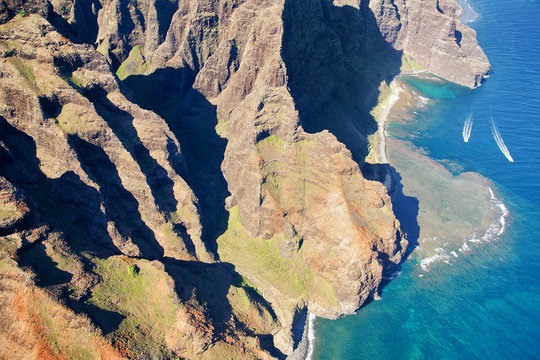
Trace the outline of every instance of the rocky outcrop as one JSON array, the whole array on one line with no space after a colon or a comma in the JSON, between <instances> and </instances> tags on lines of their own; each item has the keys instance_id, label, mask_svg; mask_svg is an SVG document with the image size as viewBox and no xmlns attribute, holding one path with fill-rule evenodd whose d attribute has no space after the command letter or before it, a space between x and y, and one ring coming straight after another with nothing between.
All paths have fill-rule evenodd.
<instances>
[{"instance_id":1,"label":"rocky outcrop","mask_svg":"<svg viewBox=\"0 0 540 360\"><path fill-rule=\"evenodd\" d=\"M18 267L16 262L10 259L0 258L0 302L1 308L0 327L2 331L0 335L0 357L5 358L65 359L78 357L82 354L92 354L95 358L118 359L124 358L118 350L114 348L99 336L100 332L87 316L79 314L61 304L53 297L41 288L36 286L32 278Z\"/></svg>"},{"instance_id":2,"label":"rocky outcrop","mask_svg":"<svg viewBox=\"0 0 540 360\"><path fill-rule=\"evenodd\" d=\"M411 1L399 0L376 0L369 2L369 6L375 15L377 22L386 41L398 50L402 50L410 55L426 70L447 80L472 88L479 86L490 70L490 63L477 42L475 31L462 23L458 18L462 11L454 0L437 0L427 1L415 0Z\"/></svg>"},{"instance_id":3,"label":"rocky outcrop","mask_svg":"<svg viewBox=\"0 0 540 360\"><path fill-rule=\"evenodd\" d=\"M30 218L31 213L28 200L20 190L15 187L4 178L0 176L0 209L1 207L0 216L0 234L6 234L16 232L18 228L23 227L25 222Z\"/></svg>"},{"instance_id":4,"label":"rocky outcrop","mask_svg":"<svg viewBox=\"0 0 540 360\"><path fill-rule=\"evenodd\" d=\"M22 20L17 28L4 32L3 54L6 60L3 64L3 78L0 94L2 101L2 118L5 134L13 134L4 140L14 162L30 173L26 180L40 184L41 179L65 178L67 185L83 187L76 192L66 191L66 185L57 188L68 203L77 204L80 209L60 221L68 224L74 213L80 213L92 226L94 233L88 236L110 237L115 246L128 256L145 256L154 258L162 255L182 259L211 259L200 240L200 226L193 194L179 174L183 162L179 143L162 119L130 102L123 94L105 59L88 45L72 45L41 18L34 17ZM61 195L42 189L30 189L35 197L49 195L51 203ZM17 155L15 150L23 144L29 149L26 154ZM185 234L175 235L176 228L185 228ZM26 156L24 164L19 156ZM88 189L85 196L82 188ZM103 232L96 235L97 229Z\"/></svg>"},{"instance_id":5,"label":"rocky outcrop","mask_svg":"<svg viewBox=\"0 0 540 360\"><path fill-rule=\"evenodd\" d=\"M0 3L0 24L4 23L16 16L24 17L30 14L38 14L45 17L49 16L51 8L48 1L42 0L2 0Z\"/></svg>"},{"instance_id":6,"label":"rocky outcrop","mask_svg":"<svg viewBox=\"0 0 540 360\"><path fill-rule=\"evenodd\" d=\"M376 104L379 86L399 73L404 52L429 71L470 87L478 85L487 70L473 32L459 23L453 3L410 2L205 0L195 1L57 0L47 12L16 16L0 27L0 204L0 252L12 268L35 279L38 289L65 308L87 316L100 328L92 333L97 342L86 340L93 357L103 356L96 347L101 344L119 356L162 358L284 358L299 345L307 313L333 318L356 311L368 298L376 296L383 276L397 269L408 244L394 215L387 189L379 182L366 179L367 138L377 127L369 113ZM40 319L43 338L54 347L57 328ZM68 357L68 342L54 350ZM440 35L432 37L435 25L440 24ZM27 354L33 343L19 350Z\"/></svg>"},{"instance_id":7,"label":"rocky outcrop","mask_svg":"<svg viewBox=\"0 0 540 360\"><path fill-rule=\"evenodd\" d=\"M245 358L266 358L268 353L260 349L259 336L270 335L277 327L272 308L242 281L232 267L211 268L215 255L203 241L199 205L193 191L183 179L186 174L186 161L176 136L161 117L136 105L123 85L118 82L105 58L90 46L73 43L59 33L41 16L16 17L0 27L1 42L0 127L0 198L2 202L0 252L25 268L24 276L35 276L37 285L50 292L51 301L58 301L78 312L86 313L104 331L95 334L104 344L111 343L123 356L184 357L234 357L240 347ZM44 341L53 344L60 328L51 328L47 320L40 320L39 326L45 329ZM158 315L140 310L140 303L150 304ZM33 350L9 344L24 353ZM70 355L62 346L55 352ZM33 317L34 313L25 310L23 316ZM11 316L9 306L2 315ZM92 357L101 354L94 349ZM139 280L133 282L130 273ZM174 281L168 273L176 274ZM231 304L223 308L217 304Z\"/></svg>"}]
</instances>

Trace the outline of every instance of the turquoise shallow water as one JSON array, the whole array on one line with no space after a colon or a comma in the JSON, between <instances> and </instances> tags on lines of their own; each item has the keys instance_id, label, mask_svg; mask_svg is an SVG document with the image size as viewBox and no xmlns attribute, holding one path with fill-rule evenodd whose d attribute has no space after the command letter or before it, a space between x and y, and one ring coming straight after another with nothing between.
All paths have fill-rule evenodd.
<instances>
[{"instance_id":1,"label":"turquoise shallow water","mask_svg":"<svg viewBox=\"0 0 540 360\"><path fill-rule=\"evenodd\" d=\"M536 231L540 228L540 42L540 0L515 0L510 3L475 0L470 3L480 16L471 26L477 30L479 41L493 65L493 74L480 89L471 91L448 84L435 84L422 81L408 81L431 100L424 110L418 112L411 121L389 129L394 136L408 139L432 158L447 166L454 173L473 171L489 178L510 212L505 232L494 242L483 244L450 264L439 264L426 273L413 258L403 265L402 273L385 287L382 294L383 300L370 303L356 314L334 321L318 319L314 325L316 341L312 359L540 359L540 241ZM515 163L508 162L493 139L490 127L491 114ZM474 120L470 141L464 144L462 136L464 121L471 112Z\"/></svg>"}]
</instances>

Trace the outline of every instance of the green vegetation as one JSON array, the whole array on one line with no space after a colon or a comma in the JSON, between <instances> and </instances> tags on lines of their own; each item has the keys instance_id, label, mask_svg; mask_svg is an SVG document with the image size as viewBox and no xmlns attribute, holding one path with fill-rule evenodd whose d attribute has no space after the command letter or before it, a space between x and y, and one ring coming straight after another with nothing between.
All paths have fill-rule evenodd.
<instances>
[{"instance_id":1,"label":"green vegetation","mask_svg":"<svg viewBox=\"0 0 540 360\"><path fill-rule=\"evenodd\" d=\"M27 17L29 15L27 11L25 9L21 9L23 10L20 10L18 14L19 14L19 16L23 17Z\"/></svg>"},{"instance_id":2,"label":"green vegetation","mask_svg":"<svg viewBox=\"0 0 540 360\"><path fill-rule=\"evenodd\" d=\"M375 133L368 136L368 154L366 158L366 162L376 163L379 162L378 150L379 144L379 138L378 133Z\"/></svg>"},{"instance_id":3,"label":"green vegetation","mask_svg":"<svg viewBox=\"0 0 540 360\"><path fill-rule=\"evenodd\" d=\"M106 56L108 55L105 47L105 43L103 42L101 43L100 43L96 49L96 51L97 51L103 55Z\"/></svg>"},{"instance_id":4,"label":"green vegetation","mask_svg":"<svg viewBox=\"0 0 540 360\"><path fill-rule=\"evenodd\" d=\"M196 212L196 208L194 207L191 209L185 206L182 206L178 211L170 212L169 212L167 216L167 220L173 223L183 223L198 222L199 218L197 213Z\"/></svg>"},{"instance_id":5,"label":"green vegetation","mask_svg":"<svg viewBox=\"0 0 540 360\"><path fill-rule=\"evenodd\" d=\"M274 135L270 135L257 143L257 147L262 147L262 146L266 147L269 146L275 148L284 148L284 144L282 139Z\"/></svg>"},{"instance_id":6,"label":"green vegetation","mask_svg":"<svg viewBox=\"0 0 540 360\"><path fill-rule=\"evenodd\" d=\"M137 277L139 274L140 270L138 266L133 264L128 266L128 273L133 277Z\"/></svg>"},{"instance_id":7,"label":"green vegetation","mask_svg":"<svg viewBox=\"0 0 540 360\"><path fill-rule=\"evenodd\" d=\"M10 203L4 206L7 206L4 208L0 208L0 220L4 222L7 221L15 220L17 218L21 216L21 214L13 204Z\"/></svg>"},{"instance_id":8,"label":"green vegetation","mask_svg":"<svg viewBox=\"0 0 540 360\"><path fill-rule=\"evenodd\" d=\"M77 133L78 131L101 130L100 125L102 122L101 118L94 112L83 106L73 103L68 103L62 107L62 111L58 116L55 123L63 132L70 134Z\"/></svg>"},{"instance_id":9,"label":"green vegetation","mask_svg":"<svg viewBox=\"0 0 540 360\"><path fill-rule=\"evenodd\" d=\"M8 50L12 48L16 49L21 47L20 44L14 41L8 40L0 40L0 47L5 48L3 49Z\"/></svg>"},{"instance_id":10,"label":"green vegetation","mask_svg":"<svg viewBox=\"0 0 540 360\"><path fill-rule=\"evenodd\" d=\"M66 358L75 360L98 359L98 352L96 352L96 345L93 338L88 329L80 324L76 327L73 327L70 322L72 317L67 318L60 315L62 312L51 311L51 307L58 306L50 299L46 298L35 307L36 313L46 334L46 340L56 353L63 354ZM72 315L68 313L64 315Z\"/></svg>"},{"instance_id":11,"label":"green vegetation","mask_svg":"<svg viewBox=\"0 0 540 360\"><path fill-rule=\"evenodd\" d=\"M285 143L282 139L274 135L271 135L261 140L256 144L256 148L259 153L265 159L278 159L284 155L287 151Z\"/></svg>"},{"instance_id":12,"label":"green vegetation","mask_svg":"<svg viewBox=\"0 0 540 360\"><path fill-rule=\"evenodd\" d=\"M227 299L228 298L235 312L243 314L248 313L251 309L252 306L251 301L245 289L240 287L231 286L227 295Z\"/></svg>"},{"instance_id":13,"label":"green vegetation","mask_svg":"<svg viewBox=\"0 0 540 360\"><path fill-rule=\"evenodd\" d=\"M61 305L45 291L38 287L29 287L21 281L9 280L9 292L17 292L25 296L22 303L27 305L25 308L22 304L20 309L33 318L32 322L39 326L39 337L50 345L55 352L62 354L61 358L77 360L100 359L98 349L101 344L91 329L91 323L87 318L79 317L73 312ZM14 261L0 258L0 275L22 279L29 274L21 270ZM6 278L1 282L6 285ZM9 305L5 310L9 312Z\"/></svg>"},{"instance_id":14,"label":"green vegetation","mask_svg":"<svg viewBox=\"0 0 540 360\"><path fill-rule=\"evenodd\" d=\"M422 66L418 64L418 63L415 59L410 56L403 54L402 57L402 62L400 70L400 72L415 72L424 70Z\"/></svg>"},{"instance_id":15,"label":"green vegetation","mask_svg":"<svg viewBox=\"0 0 540 360\"><path fill-rule=\"evenodd\" d=\"M370 113L377 122L379 121L381 113L385 106L389 103L392 93L392 89L385 81L381 81L380 85L378 89L379 93L377 100L377 105L372 109Z\"/></svg>"},{"instance_id":16,"label":"green vegetation","mask_svg":"<svg viewBox=\"0 0 540 360\"><path fill-rule=\"evenodd\" d=\"M239 274L235 280L234 286L252 291L262 296L262 293L257 289L255 285L254 285L248 280L244 277L240 275Z\"/></svg>"},{"instance_id":17,"label":"green vegetation","mask_svg":"<svg viewBox=\"0 0 540 360\"><path fill-rule=\"evenodd\" d=\"M277 201L279 201L279 202L281 206L285 205L279 200L281 200L281 196L280 191L282 183L283 185L284 178L277 175L269 174L264 178L263 186L269 193L271 197Z\"/></svg>"},{"instance_id":18,"label":"green vegetation","mask_svg":"<svg viewBox=\"0 0 540 360\"><path fill-rule=\"evenodd\" d=\"M303 249L289 258L282 258L279 249L279 242L284 240L284 234L279 234L267 240L261 237L255 238L250 237L248 232L238 220L239 211L238 207L233 207L230 211L228 229L218 240L220 258L225 261L233 263L241 273L249 274L256 279L260 279L260 284L268 283L287 297L296 298L308 295L330 305L335 305L337 300L329 283L310 271L302 258Z\"/></svg>"},{"instance_id":19,"label":"green vegetation","mask_svg":"<svg viewBox=\"0 0 540 360\"><path fill-rule=\"evenodd\" d=\"M81 89L82 88L86 87L87 83L83 78L73 73L66 78L65 77L66 80L72 87Z\"/></svg>"},{"instance_id":20,"label":"green vegetation","mask_svg":"<svg viewBox=\"0 0 540 360\"><path fill-rule=\"evenodd\" d=\"M4 252L10 256L10 257L14 257L15 256L17 251L22 245L22 241L20 237L15 235L9 235L11 236L0 237L0 253Z\"/></svg>"},{"instance_id":21,"label":"green vegetation","mask_svg":"<svg viewBox=\"0 0 540 360\"><path fill-rule=\"evenodd\" d=\"M17 69L17 70L36 94L40 93L34 73L33 67L23 60L17 56L12 56L8 58L9 63Z\"/></svg>"},{"instance_id":22,"label":"green vegetation","mask_svg":"<svg viewBox=\"0 0 540 360\"><path fill-rule=\"evenodd\" d=\"M156 327L160 328L172 325L178 306L172 298L173 294L169 291L165 272L156 268L149 261L140 261L136 264L126 262L118 257L111 257L107 259L93 259L96 266L95 272L99 274L103 280L94 290L89 302L97 307L117 312L127 317L127 323L138 322L150 328Z\"/></svg>"},{"instance_id":23,"label":"green vegetation","mask_svg":"<svg viewBox=\"0 0 540 360\"><path fill-rule=\"evenodd\" d=\"M0 273L5 274L9 274L11 273L21 271L16 267L10 262L14 262L11 260L6 260L5 258L1 257L0 258Z\"/></svg>"},{"instance_id":24,"label":"green vegetation","mask_svg":"<svg viewBox=\"0 0 540 360\"><path fill-rule=\"evenodd\" d=\"M284 208L298 207L299 206L305 208L306 190L313 190L318 191L317 187L311 183L312 174L308 174L309 164L311 161L311 155L313 142L308 140L302 140L288 145L281 139L273 135L260 141L256 146L260 156L266 161L261 170L261 176L264 178L262 186L276 202L276 204Z\"/></svg>"},{"instance_id":25,"label":"green vegetation","mask_svg":"<svg viewBox=\"0 0 540 360\"><path fill-rule=\"evenodd\" d=\"M87 301L87 311L106 332L110 332L114 342L120 343L130 351L137 354L145 354L149 357L163 358L166 351L162 344L166 333L171 330L180 307L179 303L174 292L172 281L163 269L149 261L129 259L116 256L105 259L93 259L95 266L94 272L101 276L102 281L94 288L91 296Z\"/></svg>"},{"instance_id":26,"label":"green vegetation","mask_svg":"<svg viewBox=\"0 0 540 360\"><path fill-rule=\"evenodd\" d=\"M122 80L126 79L129 75L138 75L145 74L148 69L148 65L145 61L142 55L140 46L138 45L133 47L129 54L127 59L121 64L116 73L119 79Z\"/></svg>"},{"instance_id":27,"label":"green vegetation","mask_svg":"<svg viewBox=\"0 0 540 360\"><path fill-rule=\"evenodd\" d=\"M185 239L183 239L181 234L174 230L174 224L179 222L172 221L168 221L160 226L161 231L164 236L160 239L165 242L162 243L165 249L166 256L173 255L172 253L185 252L187 251L185 244Z\"/></svg>"},{"instance_id":28,"label":"green vegetation","mask_svg":"<svg viewBox=\"0 0 540 360\"><path fill-rule=\"evenodd\" d=\"M221 118L218 118L217 121L215 128L216 133L222 137L224 137L224 135L227 129L228 123L229 122Z\"/></svg>"}]
</instances>

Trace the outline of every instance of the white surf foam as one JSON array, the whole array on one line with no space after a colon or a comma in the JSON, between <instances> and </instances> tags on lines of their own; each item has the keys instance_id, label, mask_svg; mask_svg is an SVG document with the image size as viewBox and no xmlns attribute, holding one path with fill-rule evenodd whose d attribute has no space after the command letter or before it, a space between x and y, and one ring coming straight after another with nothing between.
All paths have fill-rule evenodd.
<instances>
[{"instance_id":1,"label":"white surf foam","mask_svg":"<svg viewBox=\"0 0 540 360\"><path fill-rule=\"evenodd\" d=\"M506 206L501 200L496 197L491 187L487 187L490 195L490 207L496 211L500 216L491 224L482 236L478 236L478 234L474 233L467 237L457 250L452 249L452 244L446 243L435 249L436 254L430 257L421 260L421 264L420 265L424 271L429 271L432 267L438 263L445 263L449 264L456 260L452 258L458 258L458 252L464 255L473 251L473 246L480 246L481 244L490 243L499 239L506 229L506 219L509 214L508 208ZM437 238L428 238L427 241L435 240Z\"/></svg>"},{"instance_id":2,"label":"white surf foam","mask_svg":"<svg viewBox=\"0 0 540 360\"><path fill-rule=\"evenodd\" d=\"M459 251L463 253L468 252L472 249L468 246L467 241L465 241L459 249Z\"/></svg>"},{"instance_id":3,"label":"white surf foam","mask_svg":"<svg viewBox=\"0 0 540 360\"><path fill-rule=\"evenodd\" d=\"M476 21L479 17L478 13L476 12L467 0L457 0L458 4L460 5L463 10L463 14L460 16L460 20L464 23L470 23Z\"/></svg>"},{"instance_id":4,"label":"white surf foam","mask_svg":"<svg viewBox=\"0 0 540 360\"><path fill-rule=\"evenodd\" d=\"M315 315L310 313L308 316L308 349L306 357L306 360L312 360L314 348L315 335L314 324L316 317Z\"/></svg>"},{"instance_id":5,"label":"white surf foam","mask_svg":"<svg viewBox=\"0 0 540 360\"><path fill-rule=\"evenodd\" d=\"M491 206L499 209L501 213L501 215L499 218L499 222L498 231L496 236L499 236L504 232L506 223L506 218L509 214L509 211L505 204L495 196L493 191L490 186L489 188L490 196L490 200Z\"/></svg>"},{"instance_id":6,"label":"white surf foam","mask_svg":"<svg viewBox=\"0 0 540 360\"><path fill-rule=\"evenodd\" d=\"M428 271L433 265L440 262L444 262L449 261L450 257L450 256L443 251L445 250L441 248L437 248L436 250L436 254L430 257L425 258L421 260L420 266L424 271Z\"/></svg>"},{"instance_id":7,"label":"white surf foam","mask_svg":"<svg viewBox=\"0 0 540 360\"><path fill-rule=\"evenodd\" d=\"M417 106L420 108L425 108L428 103L429 103L430 99L416 93L415 94L418 100Z\"/></svg>"},{"instance_id":8,"label":"white surf foam","mask_svg":"<svg viewBox=\"0 0 540 360\"><path fill-rule=\"evenodd\" d=\"M401 274L401 271L397 270L399 271L397 271L393 273L389 276L383 277L383 279L388 280L393 280L393 279Z\"/></svg>"}]
</instances>

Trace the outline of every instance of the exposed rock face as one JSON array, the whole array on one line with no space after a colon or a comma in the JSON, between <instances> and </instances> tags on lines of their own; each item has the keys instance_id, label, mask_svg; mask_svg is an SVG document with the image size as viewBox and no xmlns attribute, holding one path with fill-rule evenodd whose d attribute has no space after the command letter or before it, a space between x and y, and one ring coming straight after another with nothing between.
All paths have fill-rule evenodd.
<instances>
[{"instance_id":1,"label":"exposed rock face","mask_svg":"<svg viewBox=\"0 0 540 360\"><path fill-rule=\"evenodd\" d=\"M375 15L383 36L394 48L404 51L412 56L423 68L432 73L446 79L471 88L479 86L490 70L490 63L477 42L475 31L461 23L458 18L461 10L455 0L433 0L429 1L415 0L410 1L400 0L376 0L369 2L369 6Z\"/></svg>"},{"instance_id":2,"label":"exposed rock face","mask_svg":"<svg viewBox=\"0 0 540 360\"><path fill-rule=\"evenodd\" d=\"M177 139L164 120L154 113L140 108L124 95L125 88L115 78L105 58L90 46L74 44L61 35L43 18L32 15L13 19L0 28L2 53L0 95L0 148L1 254L18 259L19 266L28 267L25 277L37 274L37 283L77 311L87 313L98 324L124 356L140 355L167 358L175 354L184 357L226 357L239 351L247 358L266 358L269 354L259 349L258 336L275 332L276 319L270 306L239 280L240 276L229 267L211 267L214 255L201 240L202 231L197 199L185 181L186 163ZM143 288L139 291L127 276L130 265L138 267ZM127 296L164 313L152 322L154 314L139 309L140 305L125 300ZM51 342L61 328L48 328L47 319L40 317L35 326L44 326ZM139 258L160 259L150 264ZM22 352L31 353L32 348L20 348ZM92 355L99 359L100 354L94 348ZM132 337L137 337L138 343L126 341ZM23 316L35 316L30 312L24 312ZM177 274L173 280L168 273Z\"/></svg>"},{"instance_id":3,"label":"exposed rock face","mask_svg":"<svg viewBox=\"0 0 540 360\"><path fill-rule=\"evenodd\" d=\"M0 327L2 331L0 335L0 357L7 359L12 358L59 359L76 358L82 354L93 354L105 359L122 359L121 353L99 336L99 331L88 317L79 314L59 303L44 290L36 286L28 274L21 270L13 260L7 259L0 259L0 304L2 308L2 316L0 320Z\"/></svg>"},{"instance_id":4,"label":"exposed rock face","mask_svg":"<svg viewBox=\"0 0 540 360\"><path fill-rule=\"evenodd\" d=\"M50 11L50 7L47 1L43 0L2 0L0 3L0 24L3 24L17 15L23 16L27 16L29 14L38 14L42 16L47 17Z\"/></svg>"},{"instance_id":5,"label":"exposed rock face","mask_svg":"<svg viewBox=\"0 0 540 360\"><path fill-rule=\"evenodd\" d=\"M23 223L30 217L30 209L28 204L28 200L20 190L15 187L4 178L0 176L0 202L1 206L0 219L0 233L7 233L16 232L17 227L23 227Z\"/></svg>"},{"instance_id":6,"label":"exposed rock face","mask_svg":"<svg viewBox=\"0 0 540 360\"><path fill-rule=\"evenodd\" d=\"M476 87L489 68L472 31L456 20L456 6L450 2L347 1L163 0L132 1L58 0L51 5L29 1L30 16L15 15L22 4L1 2L0 44L0 273L36 277L30 288L48 301L63 303L53 324L71 316L90 321L83 315L67 315L71 309L88 316L101 329L83 330L85 350L97 358L105 351L122 357L247 358L286 357L298 345L307 312L331 318L354 312L368 297L376 295L383 275L396 269L408 247L384 185L364 178L367 137L377 128L368 111L376 104L378 85L399 73L403 50L429 71L467 86ZM49 346L60 329L24 307L23 315L32 319ZM12 339L1 339L25 355L35 350L37 339L21 345ZM59 342L53 350L68 357L69 342ZM14 317L6 297L7 318Z\"/></svg>"}]
</instances>

